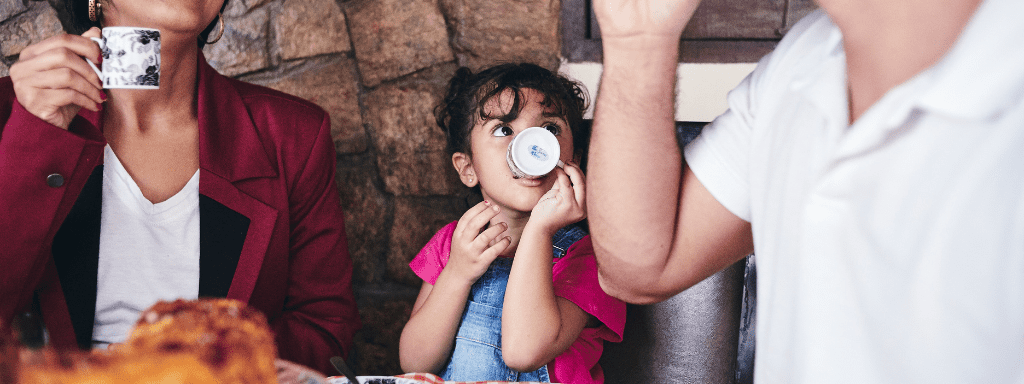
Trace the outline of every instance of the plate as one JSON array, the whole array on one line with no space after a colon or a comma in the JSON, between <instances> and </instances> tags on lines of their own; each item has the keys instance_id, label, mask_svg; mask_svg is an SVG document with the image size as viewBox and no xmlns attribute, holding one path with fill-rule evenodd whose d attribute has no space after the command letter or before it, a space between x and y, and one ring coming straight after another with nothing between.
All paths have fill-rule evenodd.
<instances>
[{"instance_id":1,"label":"plate","mask_svg":"<svg viewBox=\"0 0 1024 384\"><path fill-rule=\"evenodd\" d=\"M360 383L358 384L421 384L426 383L423 381L406 378L390 376L357 376L356 378ZM351 384L347 378L343 376L332 376L328 378L328 384Z\"/></svg>"}]
</instances>

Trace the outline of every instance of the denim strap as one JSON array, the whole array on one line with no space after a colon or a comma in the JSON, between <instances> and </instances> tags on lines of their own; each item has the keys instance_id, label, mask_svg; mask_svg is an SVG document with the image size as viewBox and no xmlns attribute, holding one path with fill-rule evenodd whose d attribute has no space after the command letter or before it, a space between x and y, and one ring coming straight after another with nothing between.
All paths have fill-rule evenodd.
<instances>
[{"instance_id":1,"label":"denim strap","mask_svg":"<svg viewBox=\"0 0 1024 384\"><path fill-rule=\"evenodd\" d=\"M564 256L571 245L578 241L587 235L587 233L583 228L578 225L569 225L558 230L552 239L552 244L553 258L557 259Z\"/></svg>"}]
</instances>

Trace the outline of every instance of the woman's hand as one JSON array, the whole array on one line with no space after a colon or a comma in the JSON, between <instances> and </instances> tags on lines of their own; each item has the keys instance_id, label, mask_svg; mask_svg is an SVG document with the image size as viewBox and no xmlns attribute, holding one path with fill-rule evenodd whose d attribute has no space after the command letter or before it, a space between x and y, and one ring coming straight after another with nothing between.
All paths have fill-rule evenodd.
<instances>
[{"instance_id":1,"label":"woman's hand","mask_svg":"<svg viewBox=\"0 0 1024 384\"><path fill-rule=\"evenodd\" d=\"M101 53L98 45L89 37L100 37L100 29L93 27L81 36L65 34L55 36L25 48L21 53L18 61L10 67L10 72L17 100L29 112L43 120L63 129L67 129L71 121L82 107L97 112L100 105L105 99L99 77L83 58L88 58L95 63L101 62Z\"/></svg>"},{"instance_id":2,"label":"woman's hand","mask_svg":"<svg viewBox=\"0 0 1024 384\"><path fill-rule=\"evenodd\" d=\"M533 209L527 226L537 226L542 230L551 235L564 226L580 221L586 217L585 187L584 183L585 179L583 172L574 163L566 163L564 168L556 168L553 172L557 179L549 191L544 194Z\"/></svg>"},{"instance_id":3,"label":"woman's hand","mask_svg":"<svg viewBox=\"0 0 1024 384\"><path fill-rule=\"evenodd\" d=\"M511 244L511 239L507 236L498 239L499 235L507 229L507 224L500 223L484 230L484 228L500 211L499 207L484 201L469 209L459 220L454 231L452 239L451 253L444 272L449 272L471 284L481 277L489 265Z\"/></svg>"},{"instance_id":4,"label":"woman's hand","mask_svg":"<svg viewBox=\"0 0 1024 384\"><path fill-rule=\"evenodd\" d=\"M593 6L601 31L602 40L608 39L642 37L665 37L677 40L701 0L595 0Z\"/></svg>"}]
</instances>

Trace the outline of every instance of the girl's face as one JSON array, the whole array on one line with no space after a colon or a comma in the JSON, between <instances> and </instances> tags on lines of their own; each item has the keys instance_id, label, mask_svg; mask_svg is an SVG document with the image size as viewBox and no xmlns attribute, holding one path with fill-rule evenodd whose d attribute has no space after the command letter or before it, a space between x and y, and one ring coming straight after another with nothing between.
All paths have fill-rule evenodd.
<instances>
[{"instance_id":1,"label":"girl's face","mask_svg":"<svg viewBox=\"0 0 1024 384\"><path fill-rule=\"evenodd\" d=\"M515 120L506 123L496 119L479 119L472 129L470 136L471 158L466 154L456 153L452 158L463 182L470 187L480 183L483 198L499 205L504 209L527 213L531 211L542 195L550 189L555 181L554 172L537 179L515 179L506 162L506 158L508 146L518 133L530 127L541 127L547 129L555 135L561 147L559 158L564 162L572 160L574 151L572 133L564 117L557 114L554 107L543 107L544 95L534 89L522 89L521 105L522 109ZM511 110L514 101L512 90L506 90L488 101L483 107L486 116L504 116Z\"/></svg>"}]
</instances>

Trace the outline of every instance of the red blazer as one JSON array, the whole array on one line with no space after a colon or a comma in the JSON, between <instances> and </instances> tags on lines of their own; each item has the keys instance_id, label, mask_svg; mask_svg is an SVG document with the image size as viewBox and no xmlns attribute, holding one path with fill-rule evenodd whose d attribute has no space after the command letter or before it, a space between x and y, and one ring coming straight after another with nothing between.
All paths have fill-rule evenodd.
<instances>
[{"instance_id":1,"label":"red blazer","mask_svg":"<svg viewBox=\"0 0 1024 384\"><path fill-rule=\"evenodd\" d=\"M198 111L200 170L200 295L232 297L264 312L275 332L280 357L330 373L329 357L345 355L360 323L351 285L352 267L348 252L339 197L334 178L336 157L327 113L310 102L263 87L247 84L218 74L201 55L198 61ZM102 115L83 109L66 131L45 122L25 110L15 98L10 77L0 79L0 205L0 322L7 323L31 305L35 297L54 346L90 348L95 310L103 152Z\"/></svg>"}]
</instances>

